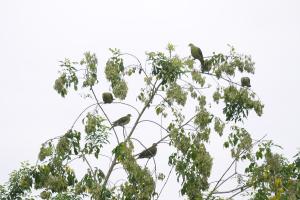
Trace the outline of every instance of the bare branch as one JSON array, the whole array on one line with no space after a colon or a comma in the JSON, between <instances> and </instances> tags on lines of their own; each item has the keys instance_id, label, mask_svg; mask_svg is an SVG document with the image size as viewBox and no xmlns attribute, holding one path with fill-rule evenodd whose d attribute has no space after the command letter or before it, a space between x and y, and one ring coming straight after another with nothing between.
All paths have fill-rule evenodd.
<instances>
[{"instance_id":1,"label":"bare branch","mask_svg":"<svg viewBox=\"0 0 300 200\"><path fill-rule=\"evenodd\" d=\"M130 132L127 137L124 141L125 142L127 142L131 137L135 129L138 124L141 117L145 111L148 106L149 106L152 101L152 100L159 88L161 84L160 82L156 88L154 83L154 86L152 90L152 93L149 98L147 103L144 106L142 110L139 114ZM106 187L107 182L113 170L113 169L117 162L117 157L115 156L108 171L104 181L102 185L102 189L100 195L101 196L103 192L105 187Z\"/></svg>"},{"instance_id":2,"label":"bare branch","mask_svg":"<svg viewBox=\"0 0 300 200\"><path fill-rule=\"evenodd\" d=\"M93 89L93 87L90 88L95 99L97 103L97 104L100 108L103 113L111 126L112 126L112 123L105 112L100 103L98 100L98 99ZM116 132L114 128L113 127L113 131L115 135L116 139L119 145L119 142L120 144L119 139Z\"/></svg>"},{"instance_id":3,"label":"bare branch","mask_svg":"<svg viewBox=\"0 0 300 200\"><path fill-rule=\"evenodd\" d=\"M172 166L169 172L166 180L159 193L156 200L158 200L160 196L168 181L173 170L174 166Z\"/></svg>"}]
</instances>

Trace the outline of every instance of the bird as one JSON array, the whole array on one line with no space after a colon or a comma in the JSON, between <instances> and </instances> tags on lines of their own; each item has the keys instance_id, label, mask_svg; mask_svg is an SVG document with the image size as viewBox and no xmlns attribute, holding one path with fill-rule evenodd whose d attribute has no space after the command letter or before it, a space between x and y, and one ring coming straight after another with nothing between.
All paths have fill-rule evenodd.
<instances>
[{"instance_id":1,"label":"bird","mask_svg":"<svg viewBox=\"0 0 300 200\"><path fill-rule=\"evenodd\" d=\"M251 87L250 80L250 78L248 77L242 77L241 79L241 83L242 87Z\"/></svg>"},{"instance_id":2,"label":"bird","mask_svg":"<svg viewBox=\"0 0 300 200\"><path fill-rule=\"evenodd\" d=\"M102 99L105 104L110 103L112 103L114 99L112 94L109 92L105 92L103 93L102 94Z\"/></svg>"},{"instance_id":3,"label":"bird","mask_svg":"<svg viewBox=\"0 0 300 200\"><path fill-rule=\"evenodd\" d=\"M155 156L157 152L157 143L153 143L152 146L147 149L146 149L140 153L138 155L138 159L144 158L148 158L149 159Z\"/></svg>"},{"instance_id":4,"label":"bird","mask_svg":"<svg viewBox=\"0 0 300 200\"><path fill-rule=\"evenodd\" d=\"M120 126L124 126L130 122L130 120L131 114L127 114L126 116L120 118L112 123L112 125L110 129L114 128L112 127Z\"/></svg>"},{"instance_id":5,"label":"bird","mask_svg":"<svg viewBox=\"0 0 300 200\"><path fill-rule=\"evenodd\" d=\"M200 61L202 68L206 65L205 64L202 52L200 48L191 43L189 45L191 48L191 54L194 59L198 59Z\"/></svg>"}]
</instances>

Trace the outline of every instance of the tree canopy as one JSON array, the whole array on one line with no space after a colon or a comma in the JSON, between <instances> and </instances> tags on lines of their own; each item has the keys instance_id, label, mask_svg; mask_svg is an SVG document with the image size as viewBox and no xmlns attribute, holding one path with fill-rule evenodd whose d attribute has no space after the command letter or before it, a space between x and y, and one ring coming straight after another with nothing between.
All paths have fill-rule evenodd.
<instances>
[{"instance_id":1,"label":"tree canopy","mask_svg":"<svg viewBox=\"0 0 300 200\"><path fill-rule=\"evenodd\" d=\"M93 101L75 119L74 123L64 134L45 141L41 146L36 165L23 163L20 169L13 171L8 182L0 186L0 199L81 199L89 198L98 200L105 199L143 200L160 199L171 174L175 173L182 198L194 200L232 199L239 195L243 195L248 199L300 199L300 159L298 153L293 161L289 161L282 155L275 153L274 148L280 147L264 137L252 138L251 133L244 127L248 117L251 113L262 116L264 106L258 96L251 88L250 81L255 72L254 63L250 56L237 53L234 47L230 46L228 53L213 53L209 56L205 56L201 64L190 55L181 56L176 53L174 45L168 44L166 50L157 52L147 52L145 64L133 54L122 52L118 49L109 49L112 55L107 61L104 69L98 66L98 59L94 53L86 52L80 62L67 59L60 61L60 69L58 77L54 83L54 88L61 97L65 97L71 92L77 92L83 96L83 101ZM210 179L213 166L213 155L208 149L212 137L218 137L222 144L213 148L229 150L228 159L232 160L228 166L224 166L224 173L216 180ZM170 153L165 160L156 160L156 155L165 150ZM80 162L86 167L82 175L82 170L76 168L74 162ZM159 172L161 165L170 168L168 173ZM155 139L151 142L145 133L155 135ZM112 182L113 174L118 174L117 180ZM112 118L117 111L119 118ZM232 187L224 191L225 185ZM111 152L107 156L102 152ZM205 64L205 71L200 66ZM103 166L109 161L108 167Z\"/></svg>"}]
</instances>

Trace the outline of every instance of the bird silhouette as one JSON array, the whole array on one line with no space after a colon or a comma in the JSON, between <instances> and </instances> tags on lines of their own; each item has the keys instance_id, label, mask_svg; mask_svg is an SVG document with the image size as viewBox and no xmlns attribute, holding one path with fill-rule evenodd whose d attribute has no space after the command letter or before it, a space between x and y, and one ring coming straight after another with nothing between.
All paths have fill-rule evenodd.
<instances>
[{"instance_id":1,"label":"bird silhouette","mask_svg":"<svg viewBox=\"0 0 300 200\"><path fill-rule=\"evenodd\" d=\"M156 155L157 151L157 145L156 143L152 143L154 144L150 147L146 149L140 153L138 155L138 159L145 158L149 158L147 159L154 157Z\"/></svg>"},{"instance_id":2,"label":"bird silhouette","mask_svg":"<svg viewBox=\"0 0 300 200\"><path fill-rule=\"evenodd\" d=\"M130 122L130 120L131 114L127 114L126 116L120 118L112 123L112 127L109 129L112 129L113 127L120 126L124 126Z\"/></svg>"}]
</instances>

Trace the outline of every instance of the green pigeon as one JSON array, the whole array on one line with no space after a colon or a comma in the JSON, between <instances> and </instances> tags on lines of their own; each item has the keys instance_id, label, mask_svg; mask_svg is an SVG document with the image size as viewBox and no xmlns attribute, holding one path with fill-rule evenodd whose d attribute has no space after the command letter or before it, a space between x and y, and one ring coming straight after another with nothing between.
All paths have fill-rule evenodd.
<instances>
[{"instance_id":1,"label":"green pigeon","mask_svg":"<svg viewBox=\"0 0 300 200\"><path fill-rule=\"evenodd\" d=\"M248 77L242 77L241 80L241 85L244 87L251 87L250 80L250 78Z\"/></svg>"},{"instance_id":2,"label":"green pigeon","mask_svg":"<svg viewBox=\"0 0 300 200\"><path fill-rule=\"evenodd\" d=\"M130 120L131 114L127 114L126 116L120 118L112 123L112 127L109 129L112 129L113 127L120 126L124 126L130 122Z\"/></svg>"},{"instance_id":3,"label":"green pigeon","mask_svg":"<svg viewBox=\"0 0 300 200\"><path fill-rule=\"evenodd\" d=\"M149 159L155 156L157 152L157 143L153 143L153 145L147 149L146 149L139 154L138 155L138 159L143 158L147 158Z\"/></svg>"},{"instance_id":4,"label":"green pigeon","mask_svg":"<svg viewBox=\"0 0 300 200\"><path fill-rule=\"evenodd\" d=\"M200 48L196 46L191 43L189 45L191 48L191 54L194 59L198 59L200 61L202 68L206 65L205 64L202 52Z\"/></svg>"},{"instance_id":5,"label":"green pigeon","mask_svg":"<svg viewBox=\"0 0 300 200\"><path fill-rule=\"evenodd\" d=\"M104 92L103 94L102 92L102 99L105 104L110 103L112 103L114 99L113 100L113 95L112 94L108 92Z\"/></svg>"}]
</instances>

